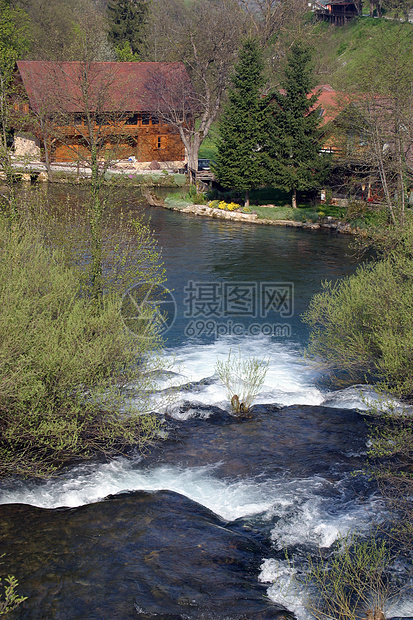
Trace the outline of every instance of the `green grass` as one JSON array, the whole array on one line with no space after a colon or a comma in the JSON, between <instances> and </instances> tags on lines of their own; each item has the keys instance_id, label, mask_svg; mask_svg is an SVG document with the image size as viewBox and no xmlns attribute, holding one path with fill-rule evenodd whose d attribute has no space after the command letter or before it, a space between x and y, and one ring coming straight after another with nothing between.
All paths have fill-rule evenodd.
<instances>
[{"instance_id":1,"label":"green grass","mask_svg":"<svg viewBox=\"0 0 413 620\"><path fill-rule=\"evenodd\" d=\"M344 87L342 82L346 82L349 69L365 55L367 50L377 36L383 36L401 23L395 20L371 18L363 16L350 21L345 26L333 27L325 22L317 23L313 29L315 48L315 55L320 73L317 77L318 84L330 83L333 88L340 90ZM413 24L406 24L406 27L411 27L413 36Z\"/></svg>"},{"instance_id":2,"label":"green grass","mask_svg":"<svg viewBox=\"0 0 413 620\"><path fill-rule=\"evenodd\" d=\"M260 219L279 220L289 220L293 219L293 211L292 207L283 206L281 207L271 207L253 206L252 211L256 213Z\"/></svg>"},{"instance_id":3,"label":"green grass","mask_svg":"<svg viewBox=\"0 0 413 620\"><path fill-rule=\"evenodd\" d=\"M203 142L200 148L199 153L199 158L204 159L209 159L215 160L216 158L217 147L216 146L216 140L218 133L217 125L213 124L207 137Z\"/></svg>"},{"instance_id":4,"label":"green grass","mask_svg":"<svg viewBox=\"0 0 413 620\"><path fill-rule=\"evenodd\" d=\"M167 196L164 201L167 206L171 208L176 208L181 209L193 204L195 203L192 199L183 197L181 196L171 195L173 196Z\"/></svg>"},{"instance_id":5,"label":"green grass","mask_svg":"<svg viewBox=\"0 0 413 620\"><path fill-rule=\"evenodd\" d=\"M278 207L268 207L256 206L252 208L253 212L257 213L259 219L278 220L288 220L306 222L314 222L318 220L318 215L314 209L308 208L308 204L307 206L294 209L291 207L286 206Z\"/></svg>"}]
</instances>

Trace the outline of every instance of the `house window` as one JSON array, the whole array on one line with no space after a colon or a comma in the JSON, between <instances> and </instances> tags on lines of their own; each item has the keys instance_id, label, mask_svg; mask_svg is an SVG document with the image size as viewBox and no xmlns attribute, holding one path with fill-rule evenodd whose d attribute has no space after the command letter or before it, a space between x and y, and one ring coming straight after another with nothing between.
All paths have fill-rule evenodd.
<instances>
[{"instance_id":1,"label":"house window","mask_svg":"<svg viewBox=\"0 0 413 620\"><path fill-rule=\"evenodd\" d=\"M141 119L142 125L149 125L150 123L150 115L145 113L143 113Z\"/></svg>"},{"instance_id":2,"label":"house window","mask_svg":"<svg viewBox=\"0 0 413 620\"><path fill-rule=\"evenodd\" d=\"M152 116L152 125L156 125L159 124L159 117L155 115L156 116Z\"/></svg>"},{"instance_id":3,"label":"house window","mask_svg":"<svg viewBox=\"0 0 413 620\"><path fill-rule=\"evenodd\" d=\"M126 118L126 120L125 124L128 125L137 125L138 123L138 114L132 114Z\"/></svg>"},{"instance_id":4,"label":"house window","mask_svg":"<svg viewBox=\"0 0 413 620\"><path fill-rule=\"evenodd\" d=\"M166 136L158 136L157 139L157 148L160 149L165 149L166 147Z\"/></svg>"}]
</instances>

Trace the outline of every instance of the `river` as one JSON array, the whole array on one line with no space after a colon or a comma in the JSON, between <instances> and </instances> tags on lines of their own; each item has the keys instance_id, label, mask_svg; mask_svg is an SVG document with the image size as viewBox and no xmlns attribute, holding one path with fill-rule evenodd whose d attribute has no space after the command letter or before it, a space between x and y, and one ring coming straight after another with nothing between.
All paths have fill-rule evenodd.
<instances>
[{"instance_id":1,"label":"river","mask_svg":"<svg viewBox=\"0 0 413 620\"><path fill-rule=\"evenodd\" d=\"M30 598L9 616L13 618L81 619L174 618L196 619L293 618L309 620L304 589L293 573L305 571L307 555L332 546L339 536L354 530L366 532L382 512L382 501L373 482L362 475L368 431L363 396L375 398L369 386L351 386L334 392L303 354L309 332L300 317L323 280L343 277L356 269L347 237L325 232L232 223L187 216L157 208L148 209L131 197L129 206L148 216L162 250L173 303L165 341L165 356L173 365L159 380L160 396L174 387L174 398L164 418L167 438L143 455L74 467L47 481L8 480L0 492L0 553L5 553L3 572L19 576L19 592ZM217 359L227 358L229 352L267 359L270 366L250 418L240 420L231 415L228 397L214 370ZM390 618L413 616L412 602L404 597L387 610Z\"/></svg>"}]
</instances>

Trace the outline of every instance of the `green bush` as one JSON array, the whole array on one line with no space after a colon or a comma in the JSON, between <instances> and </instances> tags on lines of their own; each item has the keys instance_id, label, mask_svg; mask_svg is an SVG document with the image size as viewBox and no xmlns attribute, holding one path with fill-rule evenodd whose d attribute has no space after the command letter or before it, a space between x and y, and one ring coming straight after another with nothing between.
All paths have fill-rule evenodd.
<instances>
[{"instance_id":1,"label":"green bush","mask_svg":"<svg viewBox=\"0 0 413 620\"><path fill-rule=\"evenodd\" d=\"M315 620L358 620L363 617L380 620L385 618L383 611L384 607L400 595L400 586L390 583L388 572L393 560L390 550L384 541L377 540L374 536L364 539L355 535L347 535L338 539L335 551L324 554L320 551L319 557L315 559L310 557L308 569L304 577L298 577L299 583L305 586L308 593L306 606Z\"/></svg>"},{"instance_id":2,"label":"green bush","mask_svg":"<svg viewBox=\"0 0 413 620\"><path fill-rule=\"evenodd\" d=\"M147 386L145 376L151 362L145 358L156 342L156 334L152 338L132 336L124 327L119 315L119 296L114 293L105 295L99 312L82 289L81 270L68 266L64 251L46 247L40 233L28 230L24 225L9 227L7 220L0 218L0 423L2 431L0 442L0 474L45 475L62 465L78 458L87 458L97 454L110 454L133 444L142 445L151 439L157 431L157 423L152 417L140 414L144 408L143 401L140 412L122 413L122 387L135 378L143 395Z\"/></svg>"},{"instance_id":3,"label":"green bush","mask_svg":"<svg viewBox=\"0 0 413 620\"><path fill-rule=\"evenodd\" d=\"M378 381L382 388L406 396L413 395L413 377L411 372L413 357L413 259L403 252L393 252L384 259L373 264L361 266L354 275L334 283L328 282L323 285L324 290L313 297L304 319L312 328L308 352L315 358L321 359L336 376L345 374L348 382L357 382L372 378Z\"/></svg>"}]
</instances>

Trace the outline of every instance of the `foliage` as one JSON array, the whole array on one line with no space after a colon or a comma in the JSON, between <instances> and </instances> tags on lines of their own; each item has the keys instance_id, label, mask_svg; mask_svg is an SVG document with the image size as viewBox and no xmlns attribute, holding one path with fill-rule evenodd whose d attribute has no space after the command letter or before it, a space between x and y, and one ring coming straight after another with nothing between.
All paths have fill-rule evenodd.
<instances>
[{"instance_id":1,"label":"foliage","mask_svg":"<svg viewBox=\"0 0 413 620\"><path fill-rule=\"evenodd\" d=\"M147 0L109 0L107 7L107 14L109 25L108 39L117 49L118 59L124 61L137 60L142 51L144 43L144 35L149 13L149 4ZM128 49L134 58L127 58L121 55Z\"/></svg>"},{"instance_id":2,"label":"foliage","mask_svg":"<svg viewBox=\"0 0 413 620\"><path fill-rule=\"evenodd\" d=\"M159 343L156 333L148 332L133 337L124 327L119 316L119 283L116 266L112 268L109 277L110 291L103 298L98 313L95 305L85 293L82 264L86 256L80 252L76 257L76 247L71 247L72 261L77 267L70 265L63 241L60 250L47 247L41 235L23 222L10 228L4 217L0 221L0 288L1 292L0 319L0 423L2 431L0 445L0 474L45 475L74 459L114 453L132 445L143 447L157 433L157 421L148 415L147 392L151 387L148 372L157 366L155 350ZM136 410L126 412L121 390L132 381L136 381ZM115 265L122 262L122 247L113 247ZM139 264L135 271L145 275L145 264Z\"/></svg>"},{"instance_id":3,"label":"foliage","mask_svg":"<svg viewBox=\"0 0 413 620\"><path fill-rule=\"evenodd\" d=\"M166 197L165 202L167 205L180 208L195 204L201 205L206 204L207 200L205 195L202 191L198 191L197 187L194 185L190 185L187 191L183 190L180 192L171 194Z\"/></svg>"},{"instance_id":4,"label":"foliage","mask_svg":"<svg viewBox=\"0 0 413 620\"><path fill-rule=\"evenodd\" d=\"M29 48L29 20L27 14L21 9L11 7L9 0L0 0L0 13L1 17L0 24L0 72L3 82L2 89L9 86L13 73L15 62L25 54Z\"/></svg>"},{"instance_id":5,"label":"foliage","mask_svg":"<svg viewBox=\"0 0 413 620\"><path fill-rule=\"evenodd\" d=\"M122 46L118 45L115 49L116 54L118 62L136 62L140 60L139 54L132 52L131 46L129 41L125 41Z\"/></svg>"},{"instance_id":6,"label":"foliage","mask_svg":"<svg viewBox=\"0 0 413 620\"><path fill-rule=\"evenodd\" d=\"M317 559L308 558L309 563L308 570L304 576L298 577L298 581L305 586L309 593L306 602L306 606L316 620L359 620L363 614L371 619L384 620L383 610L386 604L400 594L400 588L389 580L389 568L393 560L391 552L387 544L373 536L366 539L359 536L349 534L338 539L336 552L326 554L321 552Z\"/></svg>"},{"instance_id":7,"label":"foliage","mask_svg":"<svg viewBox=\"0 0 413 620\"><path fill-rule=\"evenodd\" d=\"M323 134L320 128L319 110L316 106L318 95L310 92L315 85L310 48L297 41L290 49L282 85L285 91L278 91L273 94L273 103L267 107L268 123L266 142L266 151L268 171L268 184L293 192L292 207L297 207L297 191L310 190L320 187L327 174L329 161L328 157L320 156Z\"/></svg>"},{"instance_id":8,"label":"foliage","mask_svg":"<svg viewBox=\"0 0 413 620\"><path fill-rule=\"evenodd\" d=\"M11 7L8 0L0 0L0 168L4 174L9 194L8 198L10 206L13 208L14 199L13 174L9 143L11 136L11 118L10 101L12 97L16 95L16 86L13 82L13 73L16 61L29 50L29 37L28 33L29 23L27 15L23 10Z\"/></svg>"},{"instance_id":9,"label":"foliage","mask_svg":"<svg viewBox=\"0 0 413 620\"><path fill-rule=\"evenodd\" d=\"M327 282L322 286L324 290L313 297L304 319L312 328L308 352L311 356L322 360L334 375L348 382L360 382L372 377L378 380L381 387L404 396L413 395L413 379L411 373L413 350L413 325L411 320L413 308L413 258L400 250L392 252L380 261L359 267L356 274L335 283Z\"/></svg>"},{"instance_id":10,"label":"foliage","mask_svg":"<svg viewBox=\"0 0 413 620\"><path fill-rule=\"evenodd\" d=\"M71 0L71 2L64 2L60 0L50 0L46 3L42 0L19 0L18 4L22 5L30 17L30 27L29 31L31 40L30 53L32 59L54 61L58 60L67 61L83 59L106 61L115 59L107 38L107 25L103 10L102 3L98 3L91 0Z\"/></svg>"},{"instance_id":11,"label":"foliage","mask_svg":"<svg viewBox=\"0 0 413 620\"><path fill-rule=\"evenodd\" d=\"M215 367L220 379L227 389L228 395L231 401L231 405L232 409L235 414L248 413L252 405L254 399L259 392L264 382L268 367L268 360L261 360L257 358L250 358L244 359L239 351L238 356L234 356L230 350L227 360L218 360Z\"/></svg>"},{"instance_id":12,"label":"foliage","mask_svg":"<svg viewBox=\"0 0 413 620\"><path fill-rule=\"evenodd\" d=\"M250 38L245 43L239 55L239 59L232 77L232 86L229 90L227 103L219 123L220 136L218 140L216 162L213 168L221 184L225 187L245 191L245 206L249 206L249 191L264 184L265 174L262 146L265 140L265 101L262 97L263 77L263 67L257 42Z\"/></svg>"},{"instance_id":13,"label":"foliage","mask_svg":"<svg viewBox=\"0 0 413 620\"><path fill-rule=\"evenodd\" d=\"M413 543L413 468L413 420L410 409L386 395L379 394L379 398L375 403L368 402L369 414L373 416L370 431L368 453L368 471L376 480L386 502L387 508L392 515L390 536L399 543L406 552L411 551Z\"/></svg>"},{"instance_id":14,"label":"foliage","mask_svg":"<svg viewBox=\"0 0 413 620\"><path fill-rule=\"evenodd\" d=\"M0 579L0 587L2 587L4 591L2 596L0 598L0 616L5 615L12 611L28 598L23 596L18 595L16 591L19 584L15 576L9 575L4 578L4 584L2 583L2 579Z\"/></svg>"},{"instance_id":15,"label":"foliage","mask_svg":"<svg viewBox=\"0 0 413 620\"><path fill-rule=\"evenodd\" d=\"M101 242L102 289L103 295L112 294L121 295L134 284L143 280L160 285L165 279L165 272L161 260L161 254L150 228L143 218L124 210L125 195L118 186L105 189L104 201L111 207L104 210L101 223ZM58 249L65 267L74 270L84 296L93 297L93 265L91 261L93 238L91 234L90 214L88 209L89 189L67 194L63 187L60 206L51 208L40 187L36 193L32 188L29 196L23 194L18 203L20 221L28 227L36 229L49 248Z\"/></svg>"},{"instance_id":16,"label":"foliage","mask_svg":"<svg viewBox=\"0 0 413 620\"><path fill-rule=\"evenodd\" d=\"M190 184L187 194L187 197L191 199L193 204L205 204L206 202L206 198L205 193L194 184Z\"/></svg>"}]
</instances>

